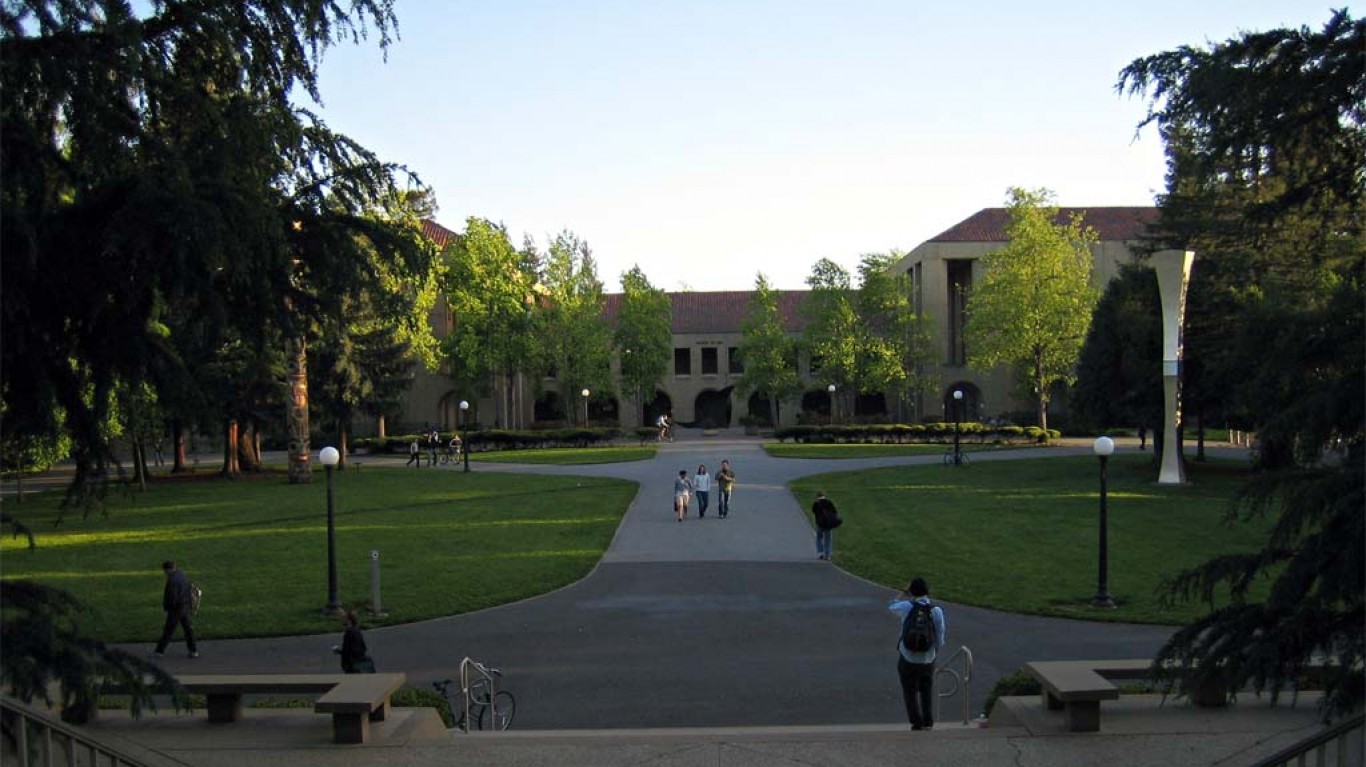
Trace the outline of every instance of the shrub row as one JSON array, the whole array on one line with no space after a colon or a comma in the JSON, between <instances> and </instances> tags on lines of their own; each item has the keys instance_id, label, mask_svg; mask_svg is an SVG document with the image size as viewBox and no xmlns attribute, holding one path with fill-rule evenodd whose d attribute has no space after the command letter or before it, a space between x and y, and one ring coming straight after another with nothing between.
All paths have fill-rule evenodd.
<instances>
[{"instance_id":1,"label":"shrub row","mask_svg":"<svg viewBox=\"0 0 1366 767\"><path fill-rule=\"evenodd\" d=\"M783 427L776 430L773 435L783 443L790 439L797 443L878 443L887 444L952 442L955 428L953 423L912 424L830 425L825 426L807 425ZM973 422L959 424L960 439L980 443L1045 442L1062 436L1057 430L1045 430L1036 426L994 426Z\"/></svg>"},{"instance_id":2,"label":"shrub row","mask_svg":"<svg viewBox=\"0 0 1366 767\"><path fill-rule=\"evenodd\" d=\"M621 436L621 430L616 428L567 428L538 431L490 429L460 433L466 449L474 451L567 447L581 447L596 446L611 442ZM393 453L406 454L410 443L416 440L423 451L427 450L426 435L393 435L386 438L363 438L352 441L352 450L376 453ZM454 437L455 432L441 432L440 436L442 448Z\"/></svg>"}]
</instances>

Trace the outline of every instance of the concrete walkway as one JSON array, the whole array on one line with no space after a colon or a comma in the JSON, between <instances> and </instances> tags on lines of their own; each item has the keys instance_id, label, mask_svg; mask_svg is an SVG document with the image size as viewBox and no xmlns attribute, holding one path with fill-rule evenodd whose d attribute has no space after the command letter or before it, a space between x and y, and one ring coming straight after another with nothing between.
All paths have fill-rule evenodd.
<instances>
[{"instance_id":1,"label":"concrete walkway","mask_svg":"<svg viewBox=\"0 0 1366 767\"><path fill-rule=\"evenodd\" d=\"M806 513L785 487L792 478L829 471L940 462L938 457L840 460L788 460L769 458L756 440L722 436L664 444L654 461L569 467L476 463L473 470L611 476L638 481L641 486L601 564L586 579L549 595L472 614L368 631L367 640L381 668L406 672L417 685L455 675L459 660L467 655L504 669L506 686L518 695L517 729L705 727L900 723L904 717L894 668L897 621L884 610L890 592L815 559L813 532ZM1170 632L1164 627L1092 623L1016 615L946 603L950 651L968 645L977 659L969 713L976 715L995 680L1029 660L1151 656ZM333 635L202 642L200 660L168 657L163 664L171 672L331 672L336 661L328 650L338 639ZM703 462L713 471L729 457L739 478L729 519L691 517L679 524L671 511L672 477ZM1083 452L1084 447L979 454L978 462ZM960 698L947 701L940 721L963 717ZM460 588L435 574L433 588ZM368 459L367 467L390 459Z\"/></svg>"}]
</instances>

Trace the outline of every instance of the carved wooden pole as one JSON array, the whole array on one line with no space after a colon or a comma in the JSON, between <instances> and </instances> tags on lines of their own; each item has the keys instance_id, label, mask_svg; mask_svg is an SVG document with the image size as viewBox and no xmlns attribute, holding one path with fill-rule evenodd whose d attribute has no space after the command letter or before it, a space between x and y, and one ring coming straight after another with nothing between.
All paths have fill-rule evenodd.
<instances>
[{"instance_id":1,"label":"carved wooden pole","mask_svg":"<svg viewBox=\"0 0 1366 767\"><path fill-rule=\"evenodd\" d=\"M301 336L288 340L287 351L289 369L287 383L289 388L288 415L288 443L289 463L288 474L290 485L311 483L307 373L306 342Z\"/></svg>"}]
</instances>

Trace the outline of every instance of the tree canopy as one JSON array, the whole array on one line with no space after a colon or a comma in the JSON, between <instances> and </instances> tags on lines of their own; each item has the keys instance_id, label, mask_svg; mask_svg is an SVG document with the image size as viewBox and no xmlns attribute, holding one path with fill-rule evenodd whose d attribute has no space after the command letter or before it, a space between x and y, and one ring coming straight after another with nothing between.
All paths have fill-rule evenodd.
<instances>
[{"instance_id":1,"label":"tree canopy","mask_svg":"<svg viewBox=\"0 0 1366 767\"><path fill-rule=\"evenodd\" d=\"M776 425L779 417L778 408L782 400L793 396L800 391L800 382L795 366L795 343L783 327L775 290L771 288L765 275L758 273L754 290L751 294L748 312L742 323L742 337L739 349L745 370L736 388L745 395L759 394L769 402L769 423Z\"/></svg>"},{"instance_id":2,"label":"tree canopy","mask_svg":"<svg viewBox=\"0 0 1366 767\"><path fill-rule=\"evenodd\" d=\"M1318 31L1307 27L1252 33L1202 48L1185 47L1136 60L1120 73L1119 90L1150 99L1146 124L1156 124L1167 146L1168 186L1159 203L1166 245L1196 249L1200 292L1193 282L1191 341L1219 351L1212 363L1223 393L1258 433L1257 471L1230 512L1230 521L1272 515L1276 518L1265 546L1260 551L1222 557L1178 574L1169 588L1174 598L1225 599L1223 605L1173 636L1158 657L1207 675L1224 674L1235 687L1250 684L1275 696L1315 661L1326 661L1327 714L1361 707L1366 587L1366 475L1366 319L1362 299L1366 243L1366 25L1340 10ZM1265 599L1254 599L1254 585L1270 582Z\"/></svg>"},{"instance_id":3,"label":"tree canopy","mask_svg":"<svg viewBox=\"0 0 1366 767\"><path fill-rule=\"evenodd\" d=\"M1090 323L1098 292L1091 286L1092 248L1097 236L1076 216L1064 223L1055 223L1059 213L1048 190L1009 189L1009 223L1006 233L1009 241L1006 247L981 259L982 276L968 295L965 334L970 366L983 371L1004 364L1017 366L1025 395L1036 403L1039 425L1047 429L1047 409L1053 386L1074 381L1074 368Z\"/></svg>"},{"instance_id":4,"label":"tree canopy","mask_svg":"<svg viewBox=\"0 0 1366 767\"><path fill-rule=\"evenodd\" d=\"M664 291L653 286L638 265L621 276L622 293L614 337L614 344L619 355L621 388L624 395L633 398L638 408L643 406L645 401L667 374L672 346L672 303Z\"/></svg>"}]
</instances>

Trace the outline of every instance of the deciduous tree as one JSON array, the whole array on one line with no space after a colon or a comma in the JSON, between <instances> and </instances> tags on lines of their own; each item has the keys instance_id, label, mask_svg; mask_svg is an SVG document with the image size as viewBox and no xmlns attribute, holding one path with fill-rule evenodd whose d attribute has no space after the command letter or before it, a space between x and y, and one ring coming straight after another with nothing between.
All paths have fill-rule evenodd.
<instances>
[{"instance_id":1,"label":"deciduous tree","mask_svg":"<svg viewBox=\"0 0 1366 767\"><path fill-rule=\"evenodd\" d=\"M655 288L638 265L621 275L622 294L614 337L614 344L619 355L621 391L632 399L641 415L645 402L668 372L672 343L672 303L663 289Z\"/></svg>"},{"instance_id":2,"label":"deciduous tree","mask_svg":"<svg viewBox=\"0 0 1366 767\"><path fill-rule=\"evenodd\" d=\"M783 326L775 292L764 275L760 272L756 277L755 289L751 295L748 314L742 324L741 355L744 365L744 372L737 386L738 390L747 397L757 393L769 402L769 422L774 425L779 424L779 409L781 401L793 397L800 392L800 383L795 366L795 343Z\"/></svg>"}]
</instances>

